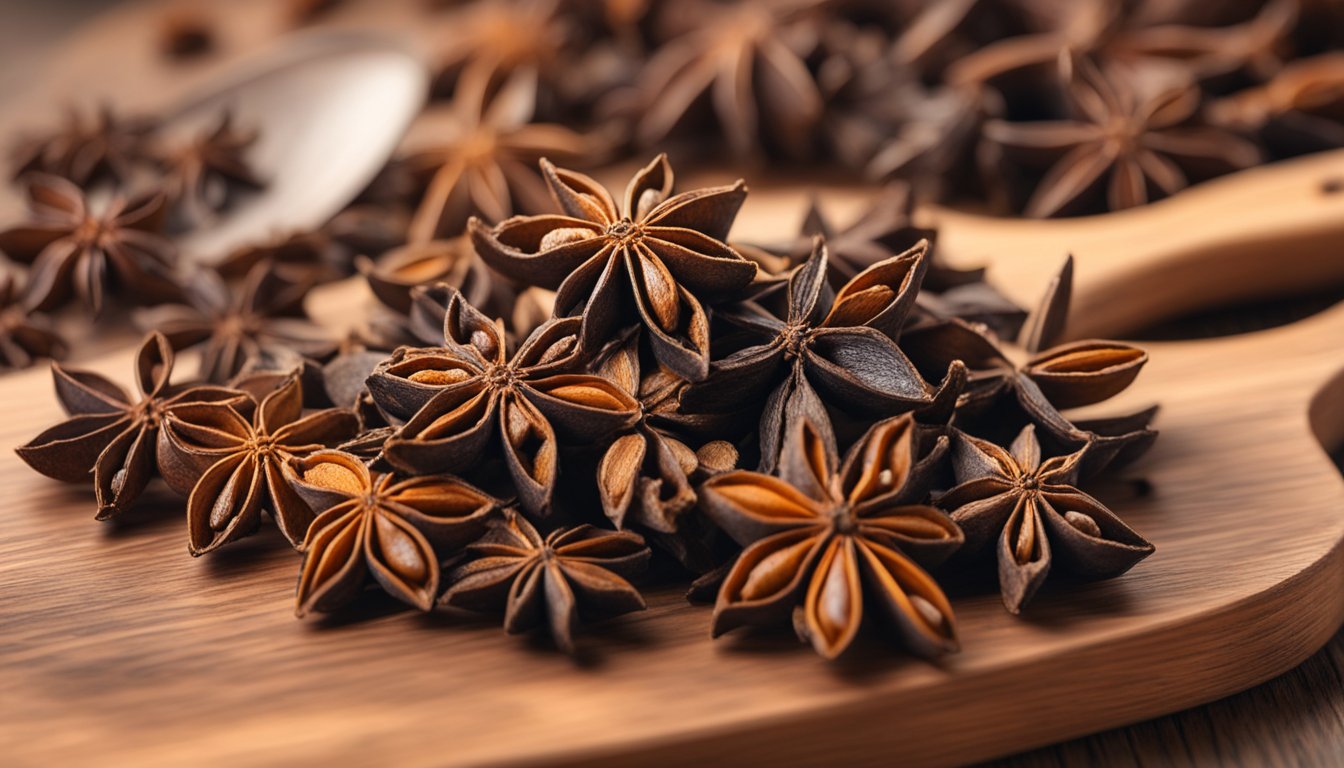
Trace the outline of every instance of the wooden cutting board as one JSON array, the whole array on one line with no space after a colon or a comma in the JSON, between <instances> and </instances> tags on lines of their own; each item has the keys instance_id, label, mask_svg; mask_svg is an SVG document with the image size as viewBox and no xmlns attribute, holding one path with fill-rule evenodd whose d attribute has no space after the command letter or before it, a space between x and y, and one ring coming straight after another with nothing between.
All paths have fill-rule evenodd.
<instances>
[{"instance_id":1,"label":"wooden cutting board","mask_svg":"<svg viewBox=\"0 0 1344 768\"><path fill-rule=\"evenodd\" d=\"M526 638L508 637L488 618L374 610L354 621L302 622L290 612L299 559L272 530L201 560L187 556L181 501L165 496L141 523L119 527L94 523L91 494L35 475L7 449L0 456L0 623L0 752L10 764L236 765L246 763L630 765L634 763L937 764L986 758L1144 719L1219 698L1282 673L1320 648L1344 620L1344 483L1321 447L1344 444L1344 304L1296 324L1247 336L1150 345L1151 362L1132 389L1105 411L1161 402L1157 447L1130 471L1152 487L1140 497L1122 483L1098 490L1117 512L1155 544L1158 552L1119 580L1085 586L1047 586L1022 619L1009 616L994 593L962 595L954 599L964 650L936 665L910 659L870 641L842 664L825 663L784 633L709 639L709 609L689 606L674 588L651 592L649 609L582 636L586 654L576 662ZM1078 259L1073 334L1118 332L1184 309L1344 279L1344 195L1323 192L1344 170L1344 152L1248 171L1131 213L1052 223L997 221L937 210L943 249L958 260L991 262L991 279L1029 304L1068 250ZM61 417L45 370L0 379L0 447L16 446ZM742 214L740 236L776 235L795 226L806 191L756 186ZM313 310L332 323L348 320L365 289L350 281L314 293ZM90 366L125 381L131 357L127 349ZM863 197L859 190L834 190L839 219Z\"/></svg>"}]
</instances>

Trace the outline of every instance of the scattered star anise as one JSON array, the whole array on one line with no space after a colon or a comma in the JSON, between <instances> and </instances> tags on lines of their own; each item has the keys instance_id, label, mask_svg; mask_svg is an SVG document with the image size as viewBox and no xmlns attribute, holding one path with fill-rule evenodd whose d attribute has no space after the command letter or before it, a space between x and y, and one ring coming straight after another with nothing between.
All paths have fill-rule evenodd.
<instances>
[{"instance_id":1,"label":"scattered star anise","mask_svg":"<svg viewBox=\"0 0 1344 768\"><path fill-rule=\"evenodd\" d=\"M303 392L298 374L290 374L256 406L250 422L229 405L195 403L176 407L164 418L157 449L160 472L170 487L188 496L187 511L190 553L198 556L252 533L260 526L262 507L268 510L280 530L293 546L299 547L315 515L286 480L284 464L351 437L358 431L358 418L349 410L332 408L303 415Z\"/></svg>"},{"instance_id":2,"label":"scattered star anise","mask_svg":"<svg viewBox=\"0 0 1344 768\"><path fill-rule=\"evenodd\" d=\"M827 275L827 251L824 241L817 237L811 257L789 277L786 315L782 320L751 301L721 310L719 317L757 342L714 362L708 379L686 390L681 403L690 411L732 409L765 399L760 428L762 472L773 470L791 421L805 416L829 438L832 429L822 403L870 415L890 415L931 406L936 400L954 396L961 374L952 362L942 386L935 390L925 381L894 340L915 301L924 271L925 243L868 267L837 291L830 290Z\"/></svg>"},{"instance_id":3,"label":"scattered star anise","mask_svg":"<svg viewBox=\"0 0 1344 768\"><path fill-rule=\"evenodd\" d=\"M461 84L453 104L451 131L437 135L433 145L418 149L404 159L406 170L424 183L425 191L410 224L409 241L420 242L461 233L470 217L477 214L493 224L516 214L530 214L554 211L554 205L534 164L544 156L566 161L580 158L591 143L584 137L561 125L532 123L536 87L535 74L518 73L490 97L484 81L471 77Z\"/></svg>"},{"instance_id":4,"label":"scattered star anise","mask_svg":"<svg viewBox=\"0 0 1344 768\"><path fill-rule=\"evenodd\" d=\"M119 195L106 200L91 200L72 182L52 175L30 175L26 189L30 214L26 223L0 232L0 250L17 261L32 264L25 296L26 305L34 309L51 309L61 304L72 291L94 314L101 312L107 292L122 294L149 303L171 300L181 294L172 272L177 253L171 243L157 234L162 224L164 198L159 195L133 202Z\"/></svg>"},{"instance_id":5,"label":"scattered star anise","mask_svg":"<svg viewBox=\"0 0 1344 768\"><path fill-rule=\"evenodd\" d=\"M705 510L728 534L746 547L723 582L714 611L713 632L716 636L742 625L773 625L793 614L798 636L826 658L836 658L850 646L863 621L865 604L877 607L905 646L919 655L934 656L958 649L952 608L938 584L916 562L934 566L961 545L962 534L944 512L922 503L928 491L931 469L947 450L946 437L922 447L914 421L908 414L877 423L851 450L838 471L834 445L809 423L803 420L788 438L779 477L746 471L729 472L710 479L700 488Z\"/></svg>"},{"instance_id":6,"label":"scattered star anise","mask_svg":"<svg viewBox=\"0 0 1344 768\"><path fill-rule=\"evenodd\" d=\"M266 184L248 162L247 154L259 136L256 130L239 130L234 126L232 114L226 111L215 127L181 143L163 140L149 151L162 175L163 190L171 202L174 228L188 230L214 221L219 213L231 205L240 192L259 190Z\"/></svg>"},{"instance_id":7,"label":"scattered star anise","mask_svg":"<svg viewBox=\"0 0 1344 768\"><path fill-rule=\"evenodd\" d=\"M435 91L456 93L463 82L472 81L498 85L516 74L549 84L562 76L571 31L562 19L559 0L500 0L499 2L475 3L443 20L444 42L431 48L431 65L436 72Z\"/></svg>"},{"instance_id":8,"label":"scattered star anise","mask_svg":"<svg viewBox=\"0 0 1344 768\"><path fill-rule=\"evenodd\" d=\"M785 154L806 155L814 127L822 112L821 95L804 59L810 36L797 20L818 5L814 0L763 1L733 4L705 2L681 3L669 6L669 12L679 14L682 20L693 19L693 29L667 42L650 57L638 84L644 99L636 132L639 143L650 147L665 139L707 94L730 150L738 156L758 152L762 139L776 143Z\"/></svg>"},{"instance_id":9,"label":"scattered star anise","mask_svg":"<svg viewBox=\"0 0 1344 768\"><path fill-rule=\"evenodd\" d=\"M0 370L26 368L40 358L59 358L65 355L67 345L44 315L35 312L24 306L16 277L6 272L0 279Z\"/></svg>"},{"instance_id":10,"label":"scattered star anise","mask_svg":"<svg viewBox=\"0 0 1344 768\"><path fill-rule=\"evenodd\" d=\"M636 322L644 324L657 359L675 373L691 381L705 378L709 362L709 326L702 301L732 298L755 278L757 267L723 242L747 193L743 182L672 195L673 173L662 154L635 175L627 187L623 209L619 211L609 193L593 179L576 172L561 170L542 160L542 171L564 214L513 217L492 228L475 219L468 225L476 250L489 265L505 275L528 284L556 290L555 309L556 316L581 316L583 348L594 352L612 338L620 327Z\"/></svg>"},{"instance_id":11,"label":"scattered star anise","mask_svg":"<svg viewBox=\"0 0 1344 768\"><path fill-rule=\"evenodd\" d=\"M1072 285L1072 260L1070 256L1025 324L1021 341L1026 360L1017 360L983 329L955 319L911 329L902 338L902 346L927 374L959 360L969 368L968 383L958 402L956 424L965 427L984 417L999 421L1004 399L1013 399L1024 414L1060 446L1076 447L1092 443L1085 462L1085 476L1097 473L1120 454L1150 444L1153 434L1145 421L1122 433L1102 435L1084 430L1061 414L1061 410L1099 403L1125 390L1135 379L1149 358L1144 350L1126 343L1092 339L1059 344L1067 321ZM1115 422L1117 427L1130 424L1129 418Z\"/></svg>"},{"instance_id":12,"label":"scattered star anise","mask_svg":"<svg viewBox=\"0 0 1344 768\"><path fill-rule=\"evenodd\" d=\"M309 320L303 308L303 300L312 284L306 281L294 282L267 263L259 263L250 270L242 284L235 289L210 270L200 270L183 288L187 304L172 304L136 311L135 322L142 328L159 330L167 336L175 349L181 350L203 344L199 369L200 377L213 382L226 382L253 363L269 357L286 358L290 352L311 359L322 359L335 352L337 344L327 331Z\"/></svg>"},{"instance_id":13,"label":"scattered star anise","mask_svg":"<svg viewBox=\"0 0 1344 768\"><path fill-rule=\"evenodd\" d=\"M317 515L305 536L305 556L296 593L296 612L300 617L311 612L332 612L352 601L371 579L390 595L419 609L430 611L439 592L441 557L474 541L485 531L488 519L498 508L498 501L454 477L440 476L405 478L373 472L357 457L337 451L319 451L292 462L290 469L294 489Z\"/></svg>"},{"instance_id":14,"label":"scattered star anise","mask_svg":"<svg viewBox=\"0 0 1344 768\"><path fill-rule=\"evenodd\" d=\"M239 404L246 398L242 392L221 387L170 384L174 358L173 351L164 335L151 332L140 345L135 362L136 382L140 395L134 402L120 386L95 373L64 368L57 363L51 366L58 399L71 418L47 430L15 451L32 468L54 479L75 483L94 482L99 520L113 520L127 510L156 474L155 447L161 421L177 408L199 403Z\"/></svg>"},{"instance_id":15,"label":"scattered star anise","mask_svg":"<svg viewBox=\"0 0 1344 768\"><path fill-rule=\"evenodd\" d=\"M457 291L444 286L449 295L442 348L400 348L374 372L368 383L373 399L384 411L408 421L384 446L385 459L400 470L418 474L465 471L490 455L502 456L523 508L533 515L548 514L559 469L558 440L565 437L591 442L634 422L640 404L613 383L599 376L573 373L578 318L551 321L533 334L510 356L502 329L465 301Z\"/></svg>"},{"instance_id":16,"label":"scattered star anise","mask_svg":"<svg viewBox=\"0 0 1344 768\"><path fill-rule=\"evenodd\" d=\"M485 538L467 548L475 558L453 570L448 577L449 586L439 604L486 612L504 609L504 629L510 633L521 633L544 624L559 647L570 654L576 650L572 635L578 621L610 617L646 608L641 594L626 580L643 570L652 554L640 536L630 532L605 531L586 525L553 531L544 539L522 515L507 510L502 520L495 520Z\"/></svg>"},{"instance_id":17,"label":"scattered star anise","mask_svg":"<svg viewBox=\"0 0 1344 768\"><path fill-rule=\"evenodd\" d=\"M1205 178L1258 164L1261 155L1254 144L1231 133L1198 122L1200 91L1185 81L1144 94L1142 84L1116 70L1105 74L1087 57L1064 54L1059 61L1069 103L1076 114L1073 119L1017 122L994 120L984 125L985 138L1011 158L1048 158L1050 164L1024 208L1025 216L1044 217L1089 210L1089 195L1105 185L1105 208L1115 210L1142 205L1155 196L1170 195L1189 185L1192 173Z\"/></svg>"},{"instance_id":18,"label":"scattered star anise","mask_svg":"<svg viewBox=\"0 0 1344 768\"><path fill-rule=\"evenodd\" d=\"M473 307L490 308L497 281L482 261L478 258L465 238L434 240L409 244L385 253L376 260L363 257L356 260L356 267L364 277L377 300L398 313L405 315L411 311L413 288L444 282L459 290Z\"/></svg>"},{"instance_id":19,"label":"scattered star anise","mask_svg":"<svg viewBox=\"0 0 1344 768\"><path fill-rule=\"evenodd\" d=\"M14 158L14 178L32 172L40 172L62 177L81 187L87 188L105 181L122 186L132 179L135 168L142 158L144 142L153 122L142 118L127 118L118 115L105 105L98 108L91 116L74 109L68 110L60 127L49 133L31 136L21 142Z\"/></svg>"},{"instance_id":20,"label":"scattered star anise","mask_svg":"<svg viewBox=\"0 0 1344 768\"><path fill-rule=\"evenodd\" d=\"M1074 487L1085 448L1070 454L1042 460L1041 448L1032 425L1026 426L1007 451L993 443L960 433L954 447L953 467L959 484L938 499L965 533L967 554L974 556L994 543L998 565L999 584L1005 607L1014 614L1019 613L1039 588L1053 567L1082 578L1097 579L1119 576L1154 551L1153 546L1121 521L1099 501Z\"/></svg>"}]
</instances>

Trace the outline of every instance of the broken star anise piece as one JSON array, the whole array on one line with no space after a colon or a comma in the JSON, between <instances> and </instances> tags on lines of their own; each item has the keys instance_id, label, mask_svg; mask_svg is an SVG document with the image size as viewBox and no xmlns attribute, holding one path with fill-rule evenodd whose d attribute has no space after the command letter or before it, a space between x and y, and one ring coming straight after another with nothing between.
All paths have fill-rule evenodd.
<instances>
[{"instance_id":1,"label":"broken star anise piece","mask_svg":"<svg viewBox=\"0 0 1344 768\"><path fill-rule=\"evenodd\" d=\"M879 422L852 448L838 472L834 446L805 420L790 434L779 477L746 471L729 472L710 479L700 489L706 513L745 548L722 583L714 610L713 634L717 636L742 625L775 625L793 615L799 637L827 659L838 657L850 646L864 619L864 607L879 608L901 642L917 655L934 656L958 649L953 610L938 584L917 563L930 566L942 561L960 545L963 535L944 512L922 503L928 491L931 469L947 450L947 438L939 438L930 446L921 446L914 421L908 414Z\"/></svg>"},{"instance_id":2,"label":"broken star anise piece","mask_svg":"<svg viewBox=\"0 0 1344 768\"><path fill-rule=\"evenodd\" d=\"M1099 501L1074 487L1085 447L1071 454L1043 460L1033 425L1026 426L1007 451L995 444L961 433L955 441L953 467L959 484L938 499L938 505L949 510L966 535L966 555L975 556L995 542L999 583L1004 604L1011 613L1019 614L1053 569L1087 579L1110 578L1122 574L1154 551L1153 546L1121 521Z\"/></svg>"},{"instance_id":3,"label":"broken star anise piece","mask_svg":"<svg viewBox=\"0 0 1344 768\"><path fill-rule=\"evenodd\" d=\"M765 400L760 429L762 471L772 471L792 420L805 414L823 434L831 435L830 423L822 404L878 417L929 407L937 400L954 397L962 376L959 362L949 362L947 378L937 390L928 385L894 340L915 301L924 271L925 242L865 269L836 292L828 286L828 253L823 239L816 238L811 257L789 277L786 315L782 320L752 302L722 309L719 317L759 341L714 362L708 379L687 389L680 402L688 411L722 411Z\"/></svg>"},{"instance_id":4,"label":"broken star anise piece","mask_svg":"<svg viewBox=\"0 0 1344 768\"><path fill-rule=\"evenodd\" d=\"M640 404L613 382L594 375L572 373L579 319L553 320L536 331L510 356L502 328L466 302L456 290L441 285L450 297L444 319L444 347L422 349L400 348L369 377L369 390L379 407L407 423L385 445L385 459L402 471L419 474L465 471L491 454L502 455L522 505L532 515L548 514L558 471L558 440L563 437L589 443L630 424L636 419Z\"/></svg>"},{"instance_id":5,"label":"broken star anise piece","mask_svg":"<svg viewBox=\"0 0 1344 768\"><path fill-rule=\"evenodd\" d=\"M265 262L251 268L240 287L232 288L214 272L201 269L183 288L187 304L174 304L139 310L134 315L135 322L142 328L163 331L175 349L181 350L203 344L199 369L200 377L213 382L226 382L252 364L267 358L287 359L290 353L313 359L325 358L336 350L337 343L326 330L313 323L303 310L303 300L312 284L306 281L292 281Z\"/></svg>"},{"instance_id":6,"label":"broken star anise piece","mask_svg":"<svg viewBox=\"0 0 1344 768\"><path fill-rule=\"evenodd\" d=\"M662 154L631 179L621 211L605 188L583 174L558 169L542 160L543 174L565 215L513 217L492 228L474 219L469 228L478 254L497 271L528 284L556 290L556 316L581 316L583 347L593 353L614 337L618 327L642 322L658 360L681 377L696 381L707 375L709 360L709 327L702 301L733 299L755 278L757 267L723 242L747 193L743 182L672 195L673 173Z\"/></svg>"},{"instance_id":7,"label":"broken star anise piece","mask_svg":"<svg viewBox=\"0 0 1344 768\"><path fill-rule=\"evenodd\" d=\"M71 418L47 430L15 451L24 461L43 474L65 482L84 483L93 480L98 508L96 517L100 520L113 519L128 509L156 474L155 449L161 421L177 408L199 403L219 403L221 408L244 401L244 393L224 387L171 385L170 380L174 359L173 351L164 335L152 332L141 342L135 362L136 383L141 396L134 402L121 387L96 373L67 369L53 363L52 372L58 398Z\"/></svg>"},{"instance_id":8,"label":"broken star anise piece","mask_svg":"<svg viewBox=\"0 0 1344 768\"><path fill-rule=\"evenodd\" d=\"M320 451L293 461L289 467L292 486L317 515L305 536L305 555L296 593L296 612L300 617L311 612L334 612L354 599L371 578L388 594L419 609L430 611L439 592L441 558L480 538L499 501L454 477L444 476L405 478L372 472L359 458L339 451Z\"/></svg>"},{"instance_id":9,"label":"broken star anise piece","mask_svg":"<svg viewBox=\"0 0 1344 768\"><path fill-rule=\"evenodd\" d=\"M587 525L553 531L544 539L522 515L507 510L502 520L496 520L483 539L467 548L475 558L451 571L448 588L439 604L484 612L504 609L504 629L517 634L545 624L560 649L574 653L573 632L578 621L606 618L646 608L640 592L626 580L643 570L652 554L639 535L629 532L606 531Z\"/></svg>"},{"instance_id":10,"label":"broken star anise piece","mask_svg":"<svg viewBox=\"0 0 1344 768\"><path fill-rule=\"evenodd\" d=\"M1044 157L1050 163L1023 210L1028 217L1044 217L1088 211L1089 196L1105 184L1105 209L1116 210L1142 205L1154 197L1170 195L1188 186L1192 176L1206 178L1253 166L1261 160L1257 146L1233 133L1199 123L1200 91L1192 83L1182 82L1158 89L1144 87L1121 71L1103 73L1089 58L1064 53L1060 64L1066 95L1075 115L1072 119L1022 122L990 121L984 127L986 140L1025 161Z\"/></svg>"},{"instance_id":11,"label":"broken star anise piece","mask_svg":"<svg viewBox=\"0 0 1344 768\"><path fill-rule=\"evenodd\" d=\"M26 368L41 358L61 358L65 353L68 347L44 315L34 312L23 305L21 292L17 286L17 280L13 274L7 273L0 277L0 370Z\"/></svg>"},{"instance_id":12,"label":"broken star anise piece","mask_svg":"<svg viewBox=\"0 0 1344 768\"><path fill-rule=\"evenodd\" d=\"M24 302L33 309L51 309L62 303L72 291L96 314L101 311L106 293L113 292L151 303L175 299L181 293L172 273L177 254L172 244L157 233L161 229L164 198L160 195L132 202L119 195L104 200L91 200L72 182L59 177L39 174L28 177L27 194L30 217L26 223L0 232L0 250L13 259L32 265Z\"/></svg>"},{"instance_id":13,"label":"broken star anise piece","mask_svg":"<svg viewBox=\"0 0 1344 768\"><path fill-rule=\"evenodd\" d=\"M300 546L314 516L305 501L291 488L284 475L284 464L354 436L359 427L357 417L349 410L332 408L303 415L301 382L293 373L259 402L250 421L226 404L193 404L176 407L164 420L158 443L159 470L171 488L188 495L187 514L190 553L199 556L257 530L263 507L269 511L282 533L295 548Z\"/></svg>"}]
</instances>

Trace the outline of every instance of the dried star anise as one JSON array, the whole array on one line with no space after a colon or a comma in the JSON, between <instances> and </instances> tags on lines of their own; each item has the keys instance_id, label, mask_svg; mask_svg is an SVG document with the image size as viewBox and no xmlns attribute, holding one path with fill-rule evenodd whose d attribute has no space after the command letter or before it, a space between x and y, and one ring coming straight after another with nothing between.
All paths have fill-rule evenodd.
<instances>
[{"instance_id":1,"label":"dried star anise","mask_svg":"<svg viewBox=\"0 0 1344 768\"><path fill-rule=\"evenodd\" d=\"M582 347L593 352L614 337L618 328L636 322L644 324L657 360L684 379L699 380L707 374L709 361L709 327L702 300L734 298L756 275L757 267L723 242L747 193L743 182L672 195L673 173L663 154L636 174L627 187L622 214L605 188L583 174L557 169L543 159L542 171L564 215L514 216L491 229L474 219L468 227L480 257L499 272L528 284L556 290L555 315L582 317Z\"/></svg>"},{"instance_id":2,"label":"dried star anise","mask_svg":"<svg viewBox=\"0 0 1344 768\"><path fill-rule=\"evenodd\" d=\"M953 395L960 383L959 363L951 362L942 386L936 390L925 381L894 340L915 301L924 271L925 243L868 267L837 291L831 291L827 276L827 251L824 241L817 237L811 257L789 277L786 315L782 320L752 302L722 309L719 316L755 342L715 362L708 379L687 389L681 403L689 410L722 411L765 399L760 428L762 472L773 470L791 421L804 415L828 437L832 428L822 403L850 411L882 416L923 408Z\"/></svg>"},{"instance_id":3,"label":"dried star anise","mask_svg":"<svg viewBox=\"0 0 1344 768\"><path fill-rule=\"evenodd\" d=\"M240 192L260 190L265 183L248 162L247 154L259 136L256 130L239 130L234 126L231 112L225 112L215 127L181 143L175 143L165 140L148 150L163 177L163 190L172 204L173 228L186 230L211 222L236 199Z\"/></svg>"},{"instance_id":4,"label":"dried star anise","mask_svg":"<svg viewBox=\"0 0 1344 768\"><path fill-rule=\"evenodd\" d=\"M1241 132L1258 133L1275 154L1289 156L1344 147L1344 52L1333 52L1294 62L1262 86L1242 91L1210 105L1210 120L1216 124Z\"/></svg>"},{"instance_id":5,"label":"dried star anise","mask_svg":"<svg viewBox=\"0 0 1344 768\"><path fill-rule=\"evenodd\" d=\"M12 274L7 273L0 277L0 370L27 368L38 358L60 358L66 353L67 345L52 327L45 316L34 312L23 305L21 292L18 288L16 277Z\"/></svg>"},{"instance_id":6,"label":"dried star anise","mask_svg":"<svg viewBox=\"0 0 1344 768\"><path fill-rule=\"evenodd\" d=\"M677 396L686 382L661 367L641 377L638 332L610 353L599 370L640 403L640 417L633 427L619 435L604 453L597 470L598 487L605 514L619 530L635 526L666 534L677 533L679 517L693 507L697 498L691 482L704 472L710 474L732 468L737 459L736 449L726 441L707 441L700 452L687 445L691 432L704 434L707 424L696 424L697 417L677 412Z\"/></svg>"},{"instance_id":7,"label":"dried star anise","mask_svg":"<svg viewBox=\"0 0 1344 768\"><path fill-rule=\"evenodd\" d=\"M241 286L234 290L216 274L208 270L200 270L183 288L187 304L172 304L136 311L135 322L142 328L159 330L167 336L175 349L181 350L204 343L199 368L200 377L213 382L226 382L254 363L270 358L285 360L295 355L312 359L321 359L333 353L338 345L327 331L308 319L303 308L303 300L312 284L305 281L294 282L278 272L268 263L259 263L250 270Z\"/></svg>"},{"instance_id":8,"label":"dried star anise","mask_svg":"<svg viewBox=\"0 0 1344 768\"><path fill-rule=\"evenodd\" d=\"M668 10L691 22L694 28L662 45L650 58L639 81L642 111L636 130L638 141L645 146L656 145L669 135L707 95L732 153L746 156L759 151L762 139L777 144L780 150L794 156L807 154L815 125L822 112L822 98L805 61L811 36L798 19L819 4L812 0L765 1L733 4L703 2L672 4Z\"/></svg>"},{"instance_id":9,"label":"dried star anise","mask_svg":"<svg viewBox=\"0 0 1344 768\"><path fill-rule=\"evenodd\" d=\"M405 316L412 309L412 289L442 282L458 289L469 303L486 311L494 308L492 298L500 289L499 282L474 252L465 237L451 240L434 240L409 244L387 252L376 260L363 257L356 260L356 267L364 277L378 302Z\"/></svg>"},{"instance_id":10,"label":"dried star anise","mask_svg":"<svg viewBox=\"0 0 1344 768\"><path fill-rule=\"evenodd\" d=\"M17 151L14 163L14 178L34 171L60 176L85 189L104 180L120 186L129 182L143 154L143 144L152 124L148 119L120 117L106 106L100 106L91 117L73 109L67 111L63 125L53 132L33 136L23 141Z\"/></svg>"},{"instance_id":11,"label":"dried star anise","mask_svg":"<svg viewBox=\"0 0 1344 768\"><path fill-rule=\"evenodd\" d=\"M1149 358L1143 349L1120 342L1091 339L1059 344L1067 318L1072 286L1072 260L1070 256L1023 327L1021 342L1025 355L1010 354L989 334L974 325L953 319L911 329L902 336L902 346L926 373L938 370L958 359L969 368L968 385L959 399L955 424L965 428L982 420L1001 421L1005 398L1014 400L1022 413L1039 427L1059 446L1077 447L1087 443L1093 444L1084 463L1084 475L1094 475L1123 452L1130 456L1146 447L1155 436L1142 416L1117 420L1111 428L1133 427L1113 434L1095 434L1073 423L1059 411L1102 402L1129 387Z\"/></svg>"},{"instance_id":12,"label":"dried star anise","mask_svg":"<svg viewBox=\"0 0 1344 768\"><path fill-rule=\"evenodd\" d=\"M1261 155L1254 144L1231 133L1199 123L1200 91L1187 81L1144 90L1143 84L1121 71L1104 73L1087 57L1065 54L1059 59L1067 97L1074 114L1071 119L1017 122L994 120L984 126L984 137L1007 156L1030 165L1033 158L1044 158L1050 163L1024 208L1024 214L1034 218L1092 210L1088 207L1104 183L1106 209L1115 210L1142 205L1156 196L1170 195L1189 185L1192 175L1205 178L1258 164Z\"/></svg>"},{"instance_id":13,"label":"dried star anise","mask_svg":"<svg viewBox=\"0 0 1344 768\"><path fill-rule=\"evenodd\" d=\"M370 376L368 384L375 403L394 416L408 421L385 445L385 458L395 467L414 474L459 472L478 464L489 455L502 456L523 507L531 514L548 514L558 471L558 438L565 437L591 442L635 421L640 404L609 380L593 375L573 373L578 318L551 321L537 330L510 356L502 328L471 306L454 289L444 286L450 298L445 316L442 348L400 348Z\"/></svg>"},{"instance_id":14,"label":"dried star anise","mask_svg":"<svg viewBox=\"0 0 1344 768\"><path fill-rule=\"evenodd\" d=\"M587 525L553 531L544 539L522 515L507 510L502 520L496 520L483 539L467 548L475 558L453 570L448 579L449 585L439 604L492 613L504 607L504 629L510 633L520 633L545 624L560 649L574 653L573 632L581 616L585 620L610 617L646 608L640 592L626 580L643 570L652 554L641 537L634 533L606 531Z\"/></svg>"},{"instance_id":15,"label":"dried star anise","mask_svg":"<svg viewBox=\"0 0 1344 768\"><path fill-rule=\"evenodd\" d=\"M260 524L262 507L268 509L280 530L293 546L299 547L315 515L284 478L284 464L351 437L358 431L358 418L349 410L332 408L303 415L301 382L296 373L285 377L283 383L261 399L249 421L228 405L195 403L177 407L164 418L157 451L161 474L170 487L189 496L187 506L189 552L199 556L255 531Z\"/></svg>"},{"instance_id":16,"label":"dried star anise","mask_svg":"<svg viewBox=\"0 0 1344 768\"><path fill-rule=\"evenodd\" d=\"M0 232L0 250L15 260L32 264L24 303L33 309L50 309L62 303L72 291L96 314L102 310L105 294L111 291L151 303L173 299L181 294L172 272L177 253L171 243L157 234L162 224L164 198L159 195L133 202L119 195L103 201L91 200L72 182L56 176L35 174L28 178L27 194L30 217L26 223Z\"/></svg>"},{"instance_id":17,"label":"dried star anise","mask_svg":"<svg viewBox=\"0 0 1344 768\"><path fill-rule=\"evenodd\" d=\"M589 140L561 125L532 123L536 86L535 75L518 73L491 97L486 92L487 83L471 77L461 85L453 104L451 130L437 136L432 146L420 148L403 159L406 170L426 188L409 226L409 241L420 242L461 233L470 217L477 214L493 224L516 214L533 214L556 210L535 165L543 156L562 161L579 159L590 146Z\"/></svg>"},{"instance_id":18,"label":"dried star anise","mask_svg":"<svg viewBox=\"0 0 1344 768\"><path fill-rule=\"evenodd\" d=\"M309 528L304 544L305 556L296 593L296 611L299 617L311 612L333 612L353 600L371 578L387 593L419 609L430 611L439 592L441 555L455 551L481 537L490 516L498 509L498 501L456 478L445 476L405 478L372 472L359 458L339 451L319 451L291 463L293 488L317 515Z\"/></svg>"},{"instance_id":19,"label":"dried star anise","mask_svg":"<svg viewBox=\"0 0 1344 768\"><path fill-rule=\"evenodd\" d=\"M966 535L966 553L973 556L995 543L1000 591L1008 611L1019 613L1054 568L1088 580L1117 577L1154 551L1153 546L1123 523L1099 501L1074 487L1085 448L1070 454L1042 460L1041 448L1032 425L1026 426L1007 451L990 442L959 433L955 444L953 467L959 484L938 499L938 505L949 510Z\"/></svg>"},{"instance_id":20,"label":"dried star anise","mask_svg":"<svg viewBox=\"0 0 1344 768\"><path fill-rule=\"evenodd\" d=\"M863 621L865 603L879 608L905 646L919 655L932 656L958 649L952 608L935 580L919 566L940 563L961 544L962 534L944 512L923 503L933 467L947 450L946 437L924 446L913 419L907 414L877 423L850 451L838 472L834 445L806 421L799 423L787 441L780 477L745 471L728 472L711 479L700 488L705 510L728 534L746 547L723 582L714 611L713 632L716 636L742 625L773 625L793 614L798 636L826 658L836 658L849 647Z\"/></svg>"},{"instance_id":21,"label":"dried star anise","mask_svg":"<svg viewBox=\"0 0 1344 768\"><path fill-rule=\"evenodd\" d=\"M435 91L456 93L465 82L472 81L497 85L516 75L533 78L550 86L568 71L564 61L571 32L561 18L559 0L502 0L498 2L474 3L444 21L444 43L433 48L430 53L431 65L436 71Z\"/></svg>"},{"instance_id":22,"label":"dried star anise","mask_svg":"<svg viewBox=\"0 0 1344 768\"><path fill-rule=\"evenodd\" d=\"M141 396L134 402L120 386L93 372L66 369L55 363L51 368L58 398L71 418L47 430L15 451L24 461L43 474L65 482L84 483L93 480L98 508L98 520L112 520L128 509L156 474L155 447L161 421L177 408L200 403L219 403L221 408L240 403L247 397L237 390L211 386L171 385L170 380L174 359L173 351L164 335L151 332L140 345L135 362L136 382Z\"/></svg>"},{"instance_id":23,"label":"dried star anise","mask_svg":"<svg viewBox=\"0 0 1344 768\"><path fill-rule=\"evenodd\" d=\"M336 240L329 232L319 229L281 234L267 240L243 246L236 249L211 266L217 271L230 279L244 276L259 264L268 263L294 281L324 282L339 279L352 273L355 255L348 246Z\"/></svg>"}]
</instances>

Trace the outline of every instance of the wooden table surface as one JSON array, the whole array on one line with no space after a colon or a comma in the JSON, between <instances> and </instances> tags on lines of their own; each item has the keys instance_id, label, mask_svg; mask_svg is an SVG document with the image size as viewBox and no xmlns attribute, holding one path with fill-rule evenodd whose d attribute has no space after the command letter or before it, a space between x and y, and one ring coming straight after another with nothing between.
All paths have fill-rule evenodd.
<instances>
[{"instance_id":1,"label":"wooden table surface","mask_svg":"<svg viewBox=\"0 0 1344 768\"><path fill-rule=\"evenodd\" d=\"M1009 757L993 764L1007 766L1250 765L1337 765L1344 761L1344 630L1324 648L1293 671L1246 692L1206 705L1154 720ZM45 41L53 41L71 26L71 21L110 2L106 0L53 0L42 4L8 4L0 13L0 72L16 73L41 66L39 53ZM1295 309L1267 308L1237 321L1253 324ZM1180 331L1201 334L1224 320L1205 319ZM16 78L0 78L0 100L10 91Z\"/></svg>"}]
</instances>

